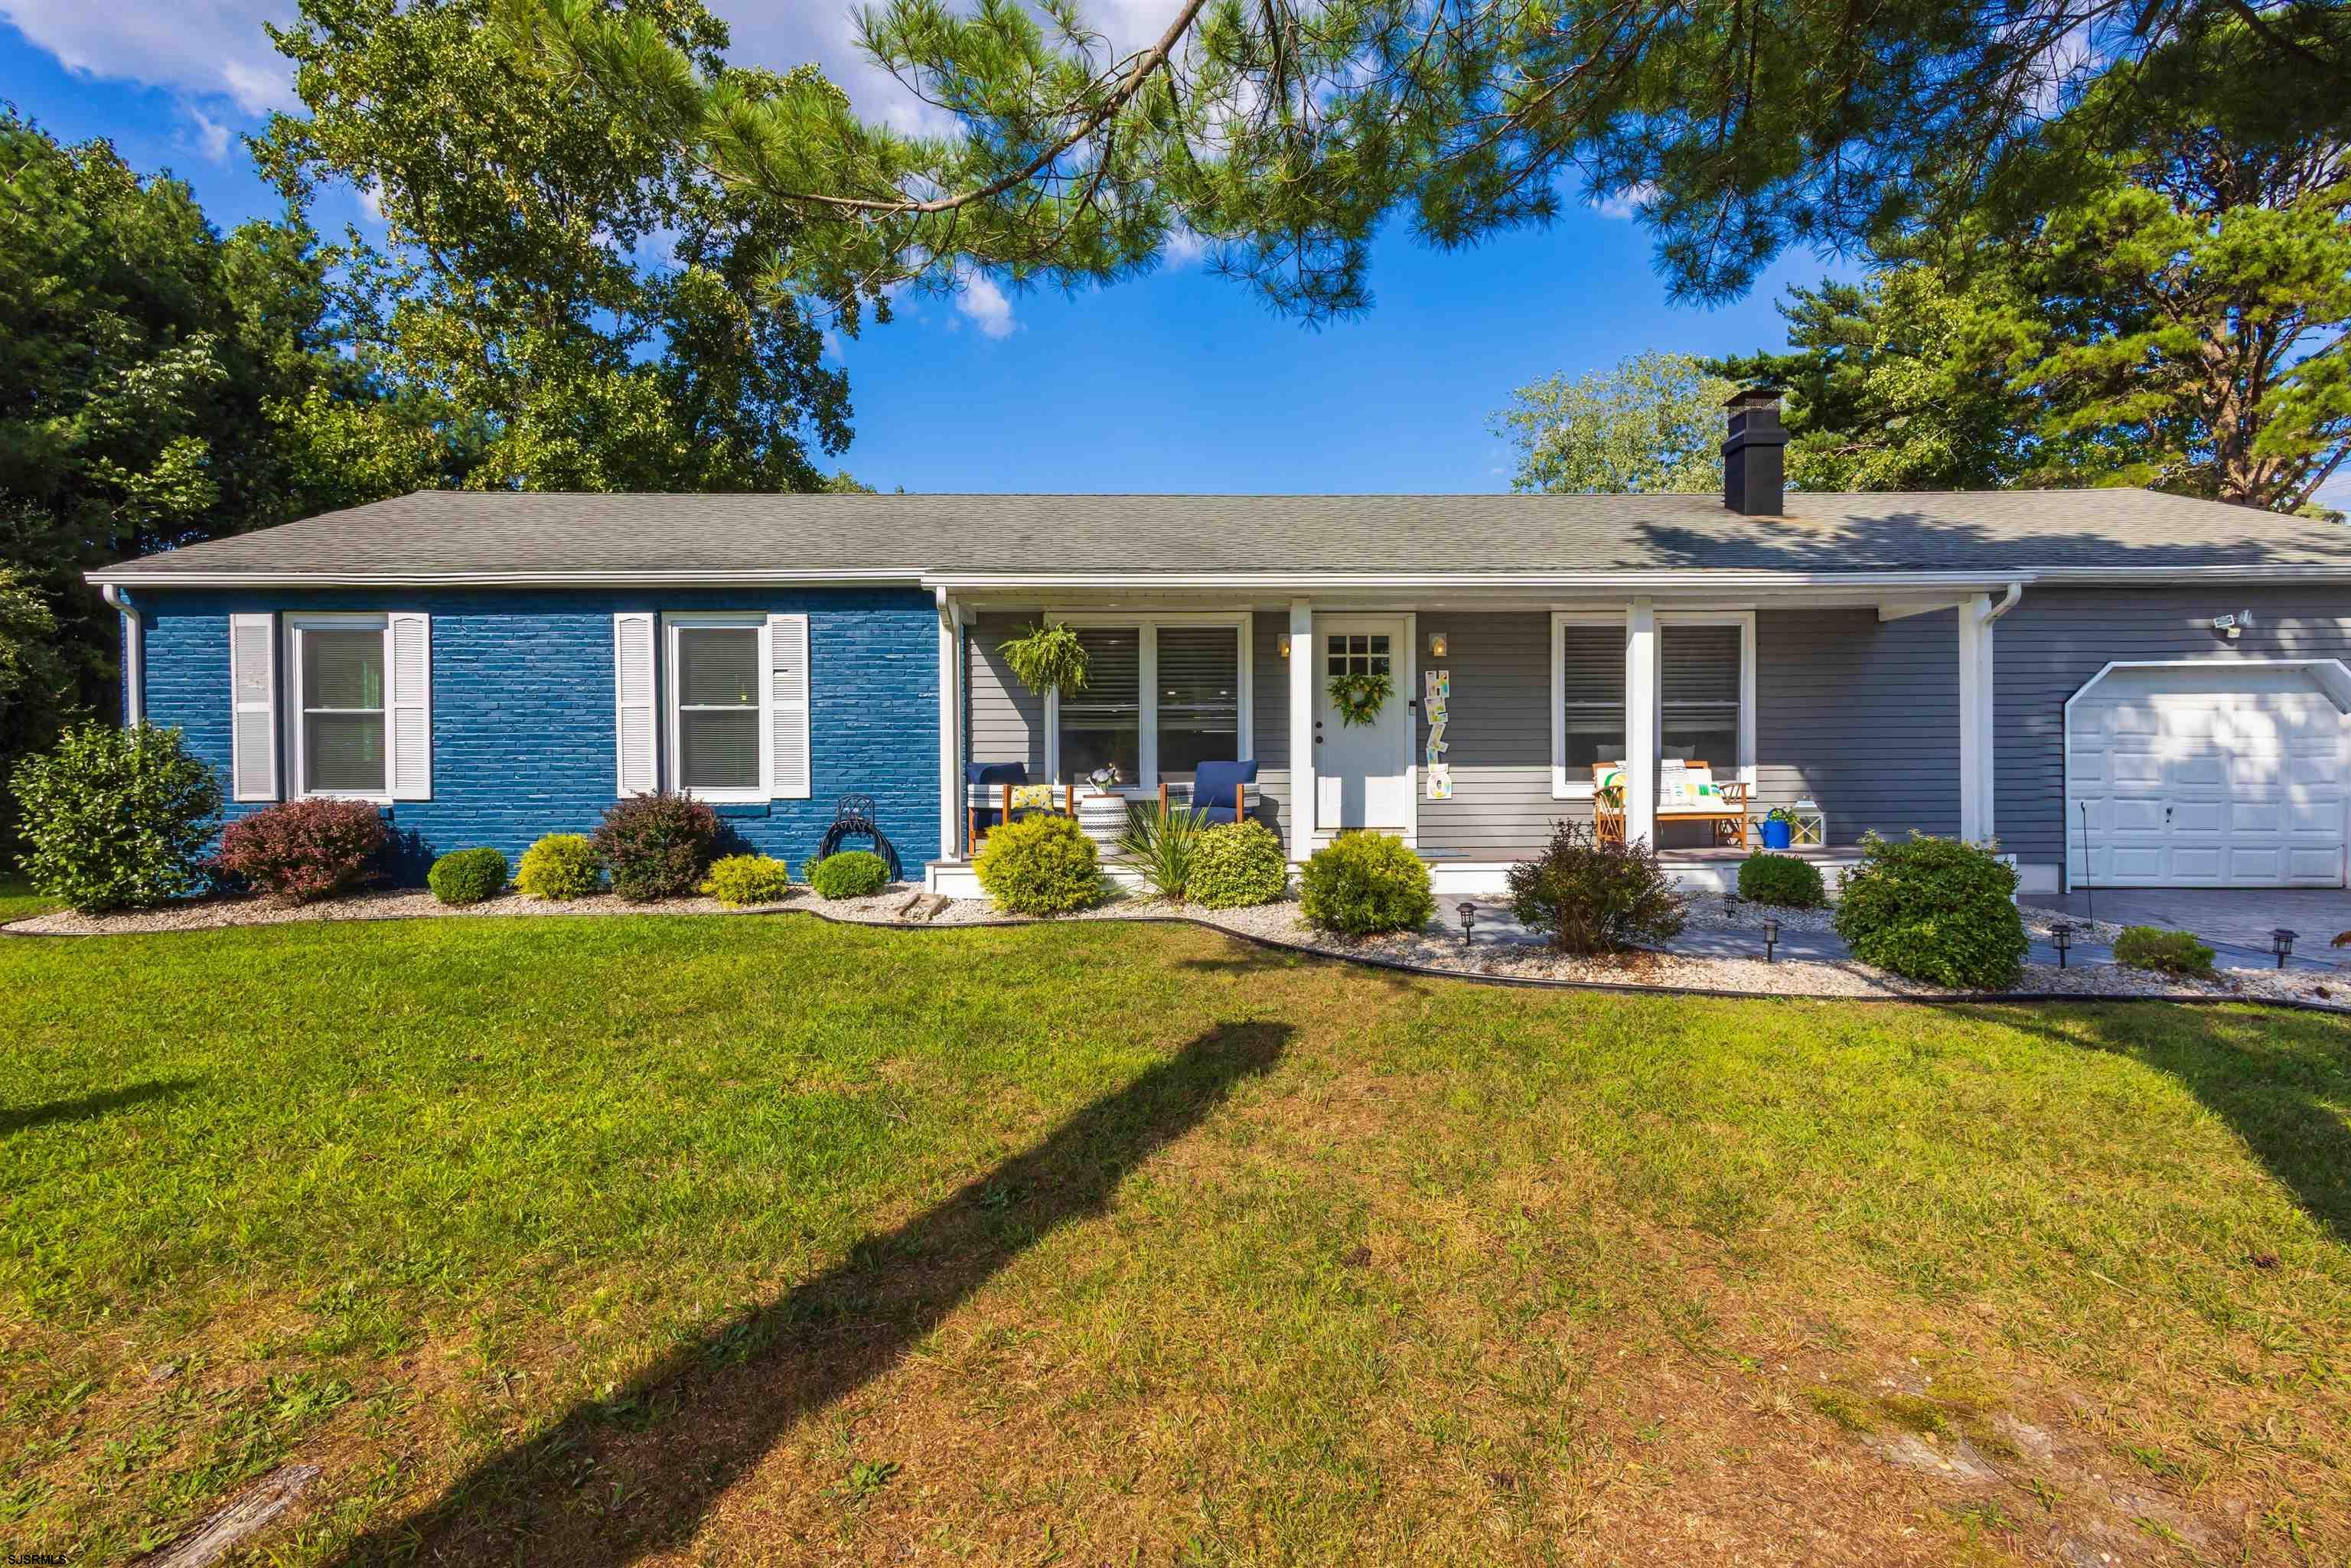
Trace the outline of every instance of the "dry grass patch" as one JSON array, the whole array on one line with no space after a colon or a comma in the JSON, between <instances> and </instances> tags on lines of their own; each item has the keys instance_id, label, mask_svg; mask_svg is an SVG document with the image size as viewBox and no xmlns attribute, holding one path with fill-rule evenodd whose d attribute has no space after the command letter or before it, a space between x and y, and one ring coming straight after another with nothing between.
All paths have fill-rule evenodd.
<instances>
[{"instance_id":1,"label":"dry grass patch","mask_svg":"<svg viewBox=\"0 0 2351 1568\"><path fill-rule=\"evenodd\" d=\"M1185 927L866 932L809 923L636 919L284 927L0 947L0 1158L8 1162L0 1307L0 1527L10 1548L108 1563L171 1534L270 1465L299 1458L328 1474L257 1548L284 1562L1416 1563L1810 1563L2341 1561L2351 1454L2351 1029L2328 1018L2148 1006L1931 1009L1524 994L1301 961Z\"/></svg>"}]
</instances>

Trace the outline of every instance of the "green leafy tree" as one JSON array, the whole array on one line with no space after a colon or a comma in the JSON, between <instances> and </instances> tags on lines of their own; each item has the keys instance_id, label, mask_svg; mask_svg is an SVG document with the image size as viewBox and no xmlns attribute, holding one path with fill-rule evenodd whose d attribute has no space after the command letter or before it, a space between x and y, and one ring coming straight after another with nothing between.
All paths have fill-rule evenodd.
<instances>
[{"instance_id":1,"label":"green leafy tree","mask_svg":"<svg viewBox=\"0 0 2351 1568\"><path fill-rule=\"evenodd\" d=\"M820 326L778 267L794 250L798 219L737 193L633 118L539 74L522 74L490 32L486 0L305 0L298 23L272 34L293 62L308 117L277 116L256 149L261 166L295 202L336 179L370 192L387 229L381 246L351 235L331 254L362 361L398 397L387 407L293 410L312 469L360 472L369 485L439 462L469 486L542 489L813 490L824 481L809 448L838 451L850 440L846 373L823 366ZM619 16L700 71L720 77L726 28L694 0L635 0Z\"/></svg>"},{"instance_id":2,"label":"green leafy tree","mask_svg":"<svg viewBox=\"0 0 2351 1568\"><path fill-rule=\"evenodd\" d=\"M222 237L179 181L138 175L102 141L68 148L12 111L0 111L0 568L13 571L16 627L35 626L27 595L54 623L49 652L22 685L0 745L18 754L46 745L58 717L78 706L110 711L116 701L116 615L80 582L84 570L119 559L285 520L314 508L324 494L289 458L276 409L307 400L325 408L372 396L362 375L334 350L337 332L313 236L298 222L249 224Z\"/></svg>"},{"instance_id":3,"label":"green leafy tree","mask_svg":"<svg viewBox=\"0 0 2351 1568\"><path fill-rule=\"evenodd\" d=\"M1789 350L1715 362L1719 372L1790 387L1791 476L1804 487L1878 489L2137 483L2254 507L2300 510L2351 455L2351 172L2345 136L2313 125L2305 106L2281 100L2260 79L2252 41L2241 36L2231 69L2189 71L2221 47L2156 55L2151 68L2189 78L2149 101L2116 101L2103 84L2050 136L2038 169L2020 169L2021 186L2045 190L2046 204L2020 223L1990 204L1949 234L1906 242L1864 283L1791 291Z\"/></svg>"},{"instance_id":4,"label":"green leafy tree","mask_svg":"<svg viewBox=\"0 0 2351 1568\"><path fill-rule=\"evenodd\" d=\"M1779 308L1788 323L1788 349L1708 361L1708 370L1742 383L1786 388L1787 476L1792 486L1813 491L1991 488L2014 483L2031 467L2039 406L1967 345L1982 304L1930 266L1885 268L1857 285L1827 280L1817 288L1793 287Z\"/></svg>"},{"instance_id":5,"label":"green leafy tree","mask_svg":"<svg viewBox=\"0 0 2351 1568\"><path fill-rule=\"evenodd\" d=\"M1761 266L1790 244L1863 244L1893 230L1938 227L2007 180L2053 116L2106 80L2141 96L2185 90L2181 76L2148 65L2165 47L2196 48L2224 22L2248 36L2269 89L2341 121L2351 61L2351 13L2331 0L2024 0L1989 7L1959 0L1692 0L1663 6L1614 0L1341 0L1184 1L1161 34L1134 45L1112 41L1070 0L1032 6L995 0L956 10L933 0L886 0L858 16L864 51L941 112L951 129L909 132L856 117L835 87L812 71L778 78L729 70L651 15L595 0L499 0L501 28L525 68L605 99L764 206L806 224L792 267L818 294L871 297L896 278L943 280L971 265L1065 283L1118 276L1150 263L1186 231L1283 308L1319 317L1366 307L1365 250L1384 217L1406 213L1426 240L1450 247L1512 225L1552 220L1573 197L1636 194L1677 290L1709 299L1743 290Z\"/></svg>"},{"instance_id":6,"label":"green leafy tree","mask_svg":"<svg viewBox=\"0 0 2351 1568\"><path fill-rule=\"evenodd\" d=\"M1492 417L1490 429L1511 441L1519 455L1512 487L1520 491L1608 493L1701 493L1720 491L1723 404L1738 389L1689 355L1651 352L1626 359L1611 371L1591 373L1573 381L1559 375L1515 390L1510 404Z\"/></svg>"}]
</instances>

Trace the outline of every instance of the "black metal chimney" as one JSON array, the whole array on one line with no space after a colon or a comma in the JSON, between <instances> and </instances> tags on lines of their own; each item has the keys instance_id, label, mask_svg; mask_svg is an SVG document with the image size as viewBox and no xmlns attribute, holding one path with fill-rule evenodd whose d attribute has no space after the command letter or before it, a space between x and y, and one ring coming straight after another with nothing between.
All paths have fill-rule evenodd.
<instances>
[{"instance_id":1,"label":"black metal chimney","mask_svg":"<svg viewBox=\"0 0 2351 1568\"><path fill-rule=\"evenodd\" d=\"M1789 438L1781 422L1781 389L1765 387L1741 391L1728 401L1729 430L1723 446L1726 507L1748 517L1778 517L1783 513L1783 449Z\"/></svg>"}]
</instances>

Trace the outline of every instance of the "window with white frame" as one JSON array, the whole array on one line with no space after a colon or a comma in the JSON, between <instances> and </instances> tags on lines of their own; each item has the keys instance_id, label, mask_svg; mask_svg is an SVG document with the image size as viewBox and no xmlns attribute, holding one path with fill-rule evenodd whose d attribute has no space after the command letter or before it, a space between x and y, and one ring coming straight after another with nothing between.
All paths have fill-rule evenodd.
<instances>
[{"instance_id":1,"label":"window with white frame","mask_svg":"<svg viewBox=\"0 0 2351 1568\"><path fill-rule=\"evenodd\" d=\"M288 619L289 663L293 675L294 757L297 794L386 799L390 791L388 727L388 656L385 616L339 616Z\"/></svg>"},{"instance_id":2,"label":"window with white frame","mask_svg":"<svg viewBox=\"0 0 2351 1568\"><path fill-rule=\"evenodd\" d=\"M1072 616L1069 621L1089 657L1084 690L1048 697L1049 767L1057 779L1074 782L1104 765L1115 766L1130 786L1145 789L1189 779L1202 761L1246 759L1252 756L1248 685L1249 632L1245 616L1092 619Z\"/></svg>"},{"instance_id":3,"label":"window with white frame","mask_svg":"<svg viewBox=\"0 0 2351 1568\"><path fill-rule=\"evenodd\" d=\"M769 728L766 618L758 616L678 616L670 619L670 723L675 788L704 800L766 800L768 789L764 746Z\"/></svg>"},{"instance_id":4,"label":"window with white frame","mask_svg":"<svg viewBox=\"0 0 2351 1568\"><path fill-rule=\"evenodd\" d=\"M1076 627L1077 637L1088 658L1084 688L1060 696L1057 731L1061 778L1076 780L1105 766L1115 767L1125 780L1142 779L1142 659L1143 628L1132 625Z\"/></svg>"},{"instance_id":5,"label":"window with white frame","mask_svg":"<svg viewBox=\"0 0 2351 1568\"><path fill-rule=\"evenodd\" d=\"M1754 618L1749 612L1660 612L1657 617L1660 757L1705 763L1719 776L1752 779L1754 761ZM1594 765L1625 762L1627 624L1625 616L1562 612L1553 617L1553 663L1558 698L1553 716L1554 796L1587 799L1593 791Z\"/></svg>"}]
</instances>

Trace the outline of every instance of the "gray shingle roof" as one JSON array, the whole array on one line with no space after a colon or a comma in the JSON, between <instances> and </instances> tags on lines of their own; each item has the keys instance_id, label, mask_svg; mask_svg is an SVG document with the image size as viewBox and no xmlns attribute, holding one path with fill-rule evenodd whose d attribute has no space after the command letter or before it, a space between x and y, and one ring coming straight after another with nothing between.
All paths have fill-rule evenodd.
<instances>
[{"instance_id":1,"label":"gray shingle roof","mask_svg":"<svg viewBox=\"0 0 2351 1568\"><path fill-rule=\"evenodd\" d=\"M651 495L423 492L169 552L92 574L94 580L164 581L183 577L465 579L700 574L983 575L1002 573L1463 574L1642 571L1993 572L2029 570L2351 568L2351 528L2134 489L1950 493L1790 494L1786 519L1742 518L1704 496Z\"/></svg>"}]
</instances>

